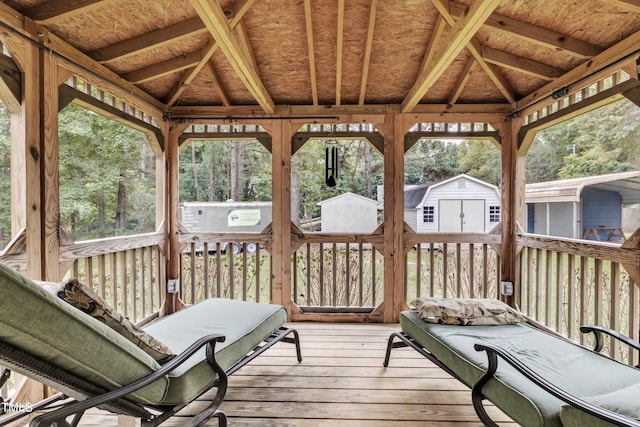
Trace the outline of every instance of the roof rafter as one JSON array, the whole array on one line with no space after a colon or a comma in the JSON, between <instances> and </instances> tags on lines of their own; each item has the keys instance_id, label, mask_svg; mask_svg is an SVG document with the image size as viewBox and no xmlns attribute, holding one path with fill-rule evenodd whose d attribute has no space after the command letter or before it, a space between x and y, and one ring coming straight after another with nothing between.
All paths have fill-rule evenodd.
<instances>
[{"instance_id":1,"label":"roof rafter","mask_svg":"<svg viewBox=\"0 0 640 427\"><path fill-rule=\"evenodd\" d=\"M370 63L373 38L375 27L375 23L377 10L378 0L371 0L370 4L368 26L364 52L364 56L361 80L359 101L358 104L363 105L364 103Z\"/></svg>"},{"instance_id":2,"label":"roof rafter","mask_svg":"<svg viewBox=\"0 0 640 427\"><path fill-rule=\"evenodd\" d=\"M342 70L343 54L344 25L344 11L345 7L344 0L338 0L338 11L337 34L336 63L336 98L335 105L337 106L341 105Z\"/></svg>"},{"instance_id":3,"label":"roof rafter","mask_svg":"<svg viewBox=\"0 0 640 427\"><path fill-rule=\"evenodd\" d=\"M468 9L466 15L461 18L452 28L447 38L442 43L432 62L432 66L418 76L418 78L403 101L401 107L403 112L409 112L415 107L430 88L446 70L455 58L470 41L478 30L493 11L497 7L501 0L475 0Z\"/></svg>"},{"instance_id":4,"label":"roof rafter","mask_svg":"<svg viewBox=\"0 0 640 427\"><path fill-rule=\"evenodd\" d=\"M226 92L217 72L213 64L212 64L210 60L207 64L207 66L212 75L214 82L215 89L222 101L223 105L227 106L231 105L230 99Z\"/></svg>"},{"instance_id":5,"label":"roof rafter","mask_svg":"<svg viewBox=\"0 0 640 427\"><path fill-rule=\"evenodd\" d=\"M640 0L613 0L613 4L614 3L619 6L629 10L633 12L640 13Z\"/></svg>"},{"instance_id":6,"label":"roof rafter","mask_svg":"<svg viewBox=\"0 0 640 427\"><path fill-rule=\"evenodd\" d=\"M179 23L163 28L99 49L88 54L92 58L103 63L125 58L133 55L143 53L169 44L187 37L199 34L208 31L199 18L195 17Z\"/></svg>"},{"instance_id":7,"label":"roof rafter","mask_svg":"<svg viewBox=\"0 0 640 427\"><path fill-rule=\"evenodd\" d=\"M155 64L149 67L131 72L123 75L124 78L133 83L137 84L162 77L171 74L175 72L193 67L201 61L201 51L197 51L190 54L180 56L170 60Z\"/></svg>"},{"instance_id":8,"label":"roof rafter","mask_svg":"<svg viewBox=\"0 0 640 427\"><path fill-rule=\"evenodd\" d=\"M498 65L529 75L546 80L552 80L563 75L565 71L548 65L501 51L484 46L482 49L482 56L487 62Z\"/></svg>"},{"instance_id":9,"label":"roof rafter","mask_svg":"<svg viewBox=\"0 0 640 427\"><path fill-rule=\"evenodd\" d=\"M509 103L514 103L516 99L516 95L511 86L497 68L494 64L487 63L482 57L482 46L476 39L471 39L467 47L479 65L502 94ZM454 25L456 21L450 14L448 10L448 4L447 0L432 0L432 2L438 10L443 18L450 26Z\"/></svg>"},{"instance_id":10,"label":"roof rafter","mask_svg":"<svg viewBox=\"0 0 640 427\"><path fill-rule=\"evenodd\" d=\"M235 35L225 16L223 11L217 3L206 0L190 0L190 2L224 53L227 59L238 76L261 107L267 112L273 113L275 110L275 105L268 92L253 66L251 60L247 55Z\"/></svg>"},{"instance_id":11,"label":"roof rafter","mask_svg":"<svg viewBox=\"0 0 640 427\"><path fill-rule=\"evenodd\" d=\"M197 75L206 65L217 50L219 46L214 37L211 42L206 45L202 50L202 58L201 62L191 69L186 70L182 75L174 87L170 90L165 102L169 105L173 105L180 97L188 85L194 80ZM229 24L231 28L235 28L241 20L244 15L249 9L255 0L244 0L238 4L233 13Z\"/></svg>"},{"instance_id":12,"label":"roof rafter","mask_svg":"<svg viewBox=\"0 0 640 427\"><path fill-rule=\"evenodd\" d=\"M318 106L318 96L316 72L313 33L311 5L311 0L304 0L305 24L309 61L309 65L313 105Z\"/></svg>"},{"instance_id":13,"label":"roof rafter","mask_svg":"<svg viewBox=\"0 0 640 427\"><path fill-rule=\"evenodd\" d=\"M459 97L467 83L471 75L471 71L476 62L472 56L467 62L464 69L461 74L450 96L448 101L448 105L452 105L456 103Z\"/></svg>"},{"instance_id":14,"label":"roof rafter","mask_svg":"<svg viewBox=\"0 0 640 427\"><path fill-rule=\"evenodd\" d=\"M494 13L487 20L483 25L491 28L506 32L540 46L557 50L559 49L575 56L586 59L596 55L602 51L602 48L557 32L534 25L519 21L512 18ZM453 17L459 17L466 7L465 5L454 1L449 1L449 8L450 12Z\"/></svg>"},{"instance_id":15,"label":"roof rafter","mask_svg":"<svg viewBox=\"0 0 640 427\"><path fill-rule=\"evenodd\" d=\"M94 9L100 8L116 1L114 0L52 0L24 10L23 14L33 20L42 23L49 23L57 20L64 19L89 12Z\"/></svg>"},{"instance_id":16,"label":"roof rafter","mask_svg":"<svg viewBox=\"0 0 640 427\"><path fill-rule=\"evenodd\" d=\"M439 15L434 26L431 36L428 43L421 67L421 73L425 71L429 65L435 54L439 43L441 38L444 31L447 27L447 24L442 15Z\"/></svg>"},{"instance_id":17,"label":"roof rafter","mask_svg":"<svg viewBox=\"0 0 640 427\"><path fill-rule=\"evenodd\" d=\"M590 60L583 63L562 75L562 76L548 83L522 99L517 101L515 110L519 111L529 106L546 97L554 91L560 88L570 85L579 80L597 72L618 62L625 60L630 61L629 57L637 54L638 47L640 44L640 30L614 45L604 51Z\"/></svg>"}]
</instances>

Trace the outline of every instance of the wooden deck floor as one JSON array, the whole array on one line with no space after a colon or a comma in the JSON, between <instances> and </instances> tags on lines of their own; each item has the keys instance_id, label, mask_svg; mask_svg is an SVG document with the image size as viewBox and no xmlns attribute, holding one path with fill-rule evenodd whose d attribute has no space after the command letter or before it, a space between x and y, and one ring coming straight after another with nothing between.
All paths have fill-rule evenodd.
<instances>
[{"instance_id":1,"label":"wooden deck floor","mask_svg":"<svg viewBox=\"0 0 640 427\"><path fill-rule=\"evenodd\" d=\"M469 389L411 349L394 349L389 368L382 367L387 338L391 332L398 330L398 325L296 323L292 325L299 331L302 345L303 363L297 364L293 345L282 343L277 344L230 378L228 392L221 409L227 414L230 426L308 426L375 427L382 426L461 427L481 425L472 407ZM94 411L82 421L81 426L127 425L118 417L99 411ZM493 406L487 410L499 424L509 423L509 419ZM176 416L162 426L187 426L189 418ZM207 403L198 400L185 410L189 415ZM211 420L207 425L216 426L217 420Z\"/></svg>"}]
</instances>

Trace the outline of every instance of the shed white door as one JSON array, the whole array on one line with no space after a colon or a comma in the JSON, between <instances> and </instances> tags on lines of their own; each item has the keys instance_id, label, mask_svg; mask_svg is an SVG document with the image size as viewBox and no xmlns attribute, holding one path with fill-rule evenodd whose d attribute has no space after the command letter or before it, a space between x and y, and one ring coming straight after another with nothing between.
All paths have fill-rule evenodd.
<instances>
[{"instance_id":1,"label":"shed white door","mask_svg":"<svg viewBox=\"0 0 640 427\"><path fill-rule=\"evenodd\" d=\"M439 202L439 232L485 232L485 200L469 200L447 199L441 199Z\"/></svg>"}]
</instances>

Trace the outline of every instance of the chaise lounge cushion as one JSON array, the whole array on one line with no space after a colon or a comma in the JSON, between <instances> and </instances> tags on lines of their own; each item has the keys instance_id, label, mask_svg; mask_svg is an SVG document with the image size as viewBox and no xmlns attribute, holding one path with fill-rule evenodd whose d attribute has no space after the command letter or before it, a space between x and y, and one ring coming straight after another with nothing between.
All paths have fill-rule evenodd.
<instances>
[{"instance_id":1,"label":"chaise lounge cushion","mask_svg":"<svg viewBox=\"0 0 640 427\"><path fill-rule=\"evenodd\" d=\"M119 313L90 288L75 278L71 278L62 284L60 288L57 292L58 297L78 309L90 315L108 326L133 343L156 360L162 363L167 361L176 356L161 342L137 327L126 317Z\"/></svg>"},{"instance_id":2,"label":"chaise lounge cushion","mask_svg":"<svg viewBox=\"0 0 640 427\"><path fill-rule=\"evenodd\" d=\"M525 364L555 385L579 397L583 398L611 392L640 382L640 372L574 344L525 324L465 327L428 323L421 319L414 310L401 313L400 322L402 329L458 376L462 382L471 387L487 369L487 353L476 351L473 346L478 342L487 342L501 347L511 352ZM529 426L561 426L560 409L565 403L545 392L526 379L508 364L499 362L497 378L489 381L483 390L483 394L519 424Z\"/></svg>"},{"instance_id":3,"label":"chaise lounge cushion","mask_svg":"<svg viewBox=\"0 0 640 427\"><path fill-rule=\"evenodd\" d=\"M96 385L109 389L121 387L158 369L159 363L131 342L104 324L61 300L53 294L5 265L0 265L0 340L67 371L72 372ZM160 401L166 393L169 382L168 378L164 378L134 393L133 399L143 403L150 403ZM61 390L74 397L81 397L72 390Z\"/></svg>"},{"instance_id":4,"label":"chaise lounge cushion","mask_svg":"<svg viewBox=\"0 0 640 427\"><path fill-rule=\"evenodd\" d=\"M584 400L595 405L634 419L640 420L640 401L638 397L640 394L640 384L633 384L633 385L608 393L585 397ZM601 427L608 427L614 425L569 405L564 405L561 410L560 417L564 427L580 427L584 426Z\"/></svg>"},{"instance_id":5,"label":"chaise lounge cushion","mask_svg":"<svg viewBox=\"0 0 640 427\"><path fill-rule=\"evenodd\" d=\"M218 298L203 301L159 320L143 329L167 345L175 353L179 353L201 336L213 333L225 334L226 340L222 343L216 343L216 359L223 369L227 370L286 322L288 316L283 306L272 304L263 304ZM211 378L211 371L205 358L205 350L203 349L169 375L170 382L167 394L163 400L164 403L172 404L194 400L215 378Z\"/></svg>"}]
</instances>

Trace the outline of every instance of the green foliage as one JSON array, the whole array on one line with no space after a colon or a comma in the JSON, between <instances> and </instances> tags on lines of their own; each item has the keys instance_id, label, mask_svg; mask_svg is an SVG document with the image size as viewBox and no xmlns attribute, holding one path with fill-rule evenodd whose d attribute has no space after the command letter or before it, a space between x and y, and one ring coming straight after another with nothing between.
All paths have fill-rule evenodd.
<instances>
[{"instance_id":1,"label":"green foliage","mask_svg":"<svg viewBox=\"0 0 640 427\"><path fill-rule=\"evenodd\" d=\"M539 132L536 137L526 157L527 171L527 182L539 182L567 178L588 176L636 170L640 170L640 108L626 99L611 104Z\"/></svg>"},{"instance_id":2,"label":"green foliage","mask_svg":"<svg viewBox=\"0 0 640 427\"><path fill-rule=\"evenodd\" d=\"M405 155L405 184L421 184L434 182L457 175L461 172L459 147L457 143L450 141L432 140L420 139Z\"/></svg>"},{"instance_id":3,"label":"green foliage","mask_svg":"<svg viewBox=\"0 0 640 427\"><path fill-rule=\"evenodd\" d=\"M104 117L71 104L59 114L60 227L75 241L109 236L134 234L153 231L155 227L155 157L144 134ZM123 221L118 224L118 216Z\"/></svg>"},{"instance_id":4,"label":"green foliage","mask_svg":"<svg viewBox=\"0 0 640 427\"><path fill-rule=\"evenodd\" d=\"M232 141L225 140L201 141L197 140L185 145L179 153L179 202L190 201L225 201L231 198L230 189L230 181L232 172L231 163L231 151ZM242 172L243 178L240 200L249 201L270 201L272 197L271 186L271 155L267 149L255 140L241 140L236 142L242 145Z\"/></svg>"},{"instance_id":5,"label":"green foliage","mask_svg":"<svg viewBox=\"0 0 640 427\"><path fill-rule=\"evenodd\" d=\"M350 192L370 198L376 198L376 186L383 183L383 160L377 151L371 149L370 160L371 167L368 174L364 167L366 153L365 147L369 142L362 139L339 139L337 143L338 153L338 177L335 187L328 187L325 182L326 176L325 168L326 164L326 149L337 145L328 144L323 140L310 140L295 154L292 160L292 174L297 174L300 182L299 195L300 204L298 218L307 220L320 217L320 207L317 203L346 192ZM368 178L371 184L371 193L366 192L366 182Z\"/></svg>"},{"instance_id":6,"label":"green foliage","mask_svg":"<svg viewBox=\"0 0 640 427\"><path fill-rule=\"evenodd\" d=\"M10 115L4 103L0 102L0 251L11 238L11 175L10 169L11 163L10 119Z\"/></svg>"}]
</instances>

